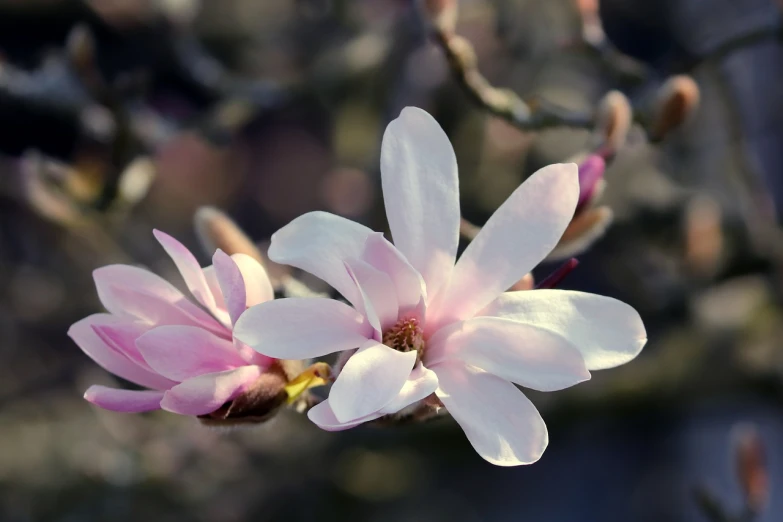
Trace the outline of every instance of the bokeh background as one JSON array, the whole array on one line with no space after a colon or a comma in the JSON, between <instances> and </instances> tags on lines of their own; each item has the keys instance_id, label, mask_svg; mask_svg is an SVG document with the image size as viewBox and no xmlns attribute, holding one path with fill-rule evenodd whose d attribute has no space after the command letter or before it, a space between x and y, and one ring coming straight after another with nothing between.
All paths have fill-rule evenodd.
<instances>
[{"instance_id":1,"label":"bokeh background","mask_svg":"<svg viewBox=\"0 0 783 522\"><path fill-rule=\"evenodd\" d=\"M324 433L300 416L286 412L265 425L233 431L205 428L195 420L167 413L127 415L98 410L80 397L90 383L126 385L100 369L65 335L70 323L101 309L90 277L93 268L118 262L144 265L180 284L175 269L150 232L156 227L181 239L207 264L211 254L199 249L192 216L202 204L220 207L262 245L276 229L308 210L323 209L385 229L378 165L382 129L406 104L425 108L439 119L458 152L463 216L480 225L516 186L537 168L591 150L594 131L559 125L524 131L485 111L461 89L414 0L0 0L0 519L4 522L157 521L195 522L351 520L385 521L779 521L783 515L783 346L783 233L778 225L783 207L783 54L780 3L773 0L460 0L457 32L475 47L479 68L493 85L510 88L527 102L555 104L566 112L591 115L608 90L623 91L634 107L634 125L609 165L603 202L613 210L616 220L561 286L619 297L641 311L651 340L637 360L564 392L530 395L550 428L550 447L536 465L502 470L482 461L450 418L394 428L363 427L340 433ZM673 74L689 74L698 84L700 103L677 128L652 136L650 123L665 80ZM554 267L541 266L538 279Z\"/></svg>"}]
</instances>

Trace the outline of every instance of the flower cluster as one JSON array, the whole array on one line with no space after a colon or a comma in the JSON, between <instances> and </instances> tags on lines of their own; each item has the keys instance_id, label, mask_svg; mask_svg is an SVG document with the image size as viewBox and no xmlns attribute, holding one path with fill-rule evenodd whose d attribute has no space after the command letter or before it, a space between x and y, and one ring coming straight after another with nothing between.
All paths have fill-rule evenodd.
<instances>
[{"instance_id":1,"label":"flower cluster","mask_svg":"<svg viewBox=\"0 0 783 522\"><path fill-rule=\"evenodd\" d=\"M646 342L645 328L635 309L614 299L585 293L550 289L508 291L554 250L579 210L591 201L604 165L587 165L593 170L580 176L574 163L545 166L515 190L457 259L460 219L457 162L448 138L434 119L421 109L407 108L388 127L382 142L381 161L384 200L393 243L365 226L328 213L314 212L299 217L272 236L269 259L307 271L331 285L344 300L316 297L274 299L263 269L248 258L216 252L212 267L202 270L190 253L168 236L157 234L201 308L188 301L169 284L147 272L130 267L106 267L95 272L99 295L111 315L99 314L75 324L70 333L83 349L110 372L157 391L124 391L93 387L85 394L90 401L107 408L130 412L161 408L183 414L206 416L231 408L238 399L253 396L261 381L277 378L279 391L298 379L280 372L280 361L303 360L341 352L327 399L309 409L308 417L324 430L344 430L366 422L408 416L420 417L446 410L460 424L476 451L489 462L505 466L534 463L548 444L547 428L535 407L515 385L542 391L560 390L590 379L590 371L618 366L636 357Z\"/></svg>"}]
</instances>

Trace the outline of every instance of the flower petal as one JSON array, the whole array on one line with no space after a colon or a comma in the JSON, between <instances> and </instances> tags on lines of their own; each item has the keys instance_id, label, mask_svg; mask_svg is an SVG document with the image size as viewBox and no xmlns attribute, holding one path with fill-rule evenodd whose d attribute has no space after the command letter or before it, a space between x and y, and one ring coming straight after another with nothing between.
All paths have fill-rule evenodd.
<instances>
[{"instance_id":1,"label":"flower petal","mask_svg":"<svg viewBox=\"0 0 783 522\"><path fill-rule=\"evenodd\" d=\"M573 216L579 193L577 168L575 164L557 164L542 168L517 188L493 215L467 248L456 264L450 283L441 296L438 296L434 320L430 326L434 331L440 326L452 321L471 317L529 272L554 248Z\"/></svg>"},{"instance_id":2,"label":"flower petal","mask_svg":"<svg viewBox=\"0 0 783 522\"><path fill-rule=\"evenodd\" d=\"M95 270L93 274L99 298L108 311L117 316L137 318L153 324L189 324L201 326L219 335L226 335L226 329L211 316L186 298L183 294L172 285L158 276L144 269L127 265L109 265Z\"/></svg>"},{"instance_id":3,"label":"flower petal","mask_svg":"<svg viewBox=\"0 0 783 522\"><path fill-rule=\"evenodd\" d=\"M200 328L189 326L161 326L151 330L137 339L136 344L143 357L152 368L163 376L179 382L203 374L223 371L245 365L246 361L235 350L231 341L216 336Z\"/></svg>"},{"instance_id":4,"label":"flower petal","mask_svg":"<svg viewBox=\"0 0 783 522\"><path fill-rule=\"evenodd\" d=\"M257 304L271 300L275 297L273 287L266 271L262 265L258 261L246 254L238 253L231 256L239 269L245 282L246 304L246 308Z\"/></svg>"},{"instance_id":5,"label":"flower petal","mask_svg":"<svg viewBox=\"0 0 783 522\"><path fill-rule=\"evenodd\" d=\"M151 329L149 325L133 321L119 320L121 321L111 321L107 324L93 323L92 327L98 337L112 349L121 354L148 371L156 373L146 362L136 347L135 342L139 337Z\"/></svg>"},{"instance_id":6,"label":"flower petal","mask_svg":"<svg viewBox=\"0 0 783 522\"><path fill-rule=\"evenodd\" d=\"M429 340L425 363L431 367L444 360L457 360L526 387L542 391L553 391L563 389L587 380L590 376L580 352L565 338L548 330L538 328L534 325L521 323L510 320L490 317L478 317L466 321L452 324L439 331Z\"/></svg>"},{"instance_id":7,"label":"flower petal","mask_svg":"<svg viewBox=\"0 0 783 522\"><path fill-rule=\"evenodd\" d=\"M435 119L426 112L417 108L405 107L398 118L389 123L383 138L381 156L382 185L387 217L395 245L422 276L427 286L428 295L432 297L449 278L456 258L459 235L459 221L460 217L457 163L453 148L447 136Z\"/></svg>"},{"instance_id":8,"label":"flower petal","mask_svg":"<svg viewBox=\"0 0 783 522\"><path fill-rule=\"evenodd\" d=\"M588 293L560 290L534 290L504 293L479 313L484 316L505 318L549 330L566 338L581 352L589 370L597 370L615 367L631 360L638 355L646 342L646 331L639 314L631 306L612 298Z\"/></svg>"},{"instance_id":9,"label":"flower petal","mask_svg":"<svg viewBox=\"0 0 783 522\"><path fill-rule=\"evenodd\" d=\"M395 399L379 411L384 414L394 414L415 403L424 399L436 391L438 387L438 382L437 375L431 370L419 363L410 374L407 380Z\"/></svg>"},{"instance_id":10,"label":"flower petal","mask_svg":"<svg viewBox=\"0 0 783 522\"><path fill-rule=\"evenodd\" d=\"M140 366L121 352L110 346L99 337L93 328L95 326L125 324L128 319L118 318L108 314L94 314L75 323L68 329L68 334L83 351L98 364L108 371L124 379L146 387L157 389L164 389L170 387L170 381Z\"/></svg>"},{"instance_id":11,"label":"flower petal","mask_svg":"<svg viewBox=\"0 0 783 522\"><path fill-rule=\"evenodd\" d=\"M399 314L405 314L413 310L423 309L426 296L426 288L421 276L392 244L384 238L382 233L374 233L366 240L362 259L377 269L388 275L391 279L394 286L399 308Z\"/></svg>"},{"instance_id":12,"label":"flower petal","mask_svg":"<svg viewBox=\"0 0 783 522\"><path fill-rule=\"evenodd\" d=\"M394 324L398 318L398 306L395 288L389 276L364 261L357 259L350 259L346 261L346 266L356 283L377 317L380 325L375 327L380 332Z\"/></svg>"},{"instance_id":13,"label":"flower petal","mask_svg":"<svg viewBox=\"0 0 783 522\"><path fill-rule=\"evenodd\" d=\"M338 216L323 212L311 212L295 219L272 236L268 256L272 261L302 269L322 279L334 288L350 302L356 304L360 298L355 285L346 271L343 263L346 259L359 257L368 236L373 233L369 228Z\"/></svg>"},{"instance_id":14,"label":"flower petal","mask_svg":"<svg viewBox=\"0 0 783 522\"><path fill-rule=\"evenodd\" d=\"M416 362L417 355L416 351L402 352L394 350L376 341L366 342L356 353L349 358L332 387L329 396L330 405L337 419L341 422L349 422L378 411L395 399L405 384Z\"/></svg>"},{"instance_id":15,"label":"flower petal","mask_svg":"<svg viewBox=\"0 0 783 522\"><path fill-rule=\"evenodd\" d=\"M357 426L365 422L371 421L383 416L383 413L374 413L352 421L344 423L340 422L335 416L328 399L311 408L308 412L308 418L322 429L326 431L343 431Z\"/></svg>"},{"instance_id":16,"label":"flower petal","mask_svg":"<svg viewBox=\"0 0 783 522\"><path fill-rule=\"evenodd\" d=\"M464 365L460 363L450 362L433 367L439 379L439 387L436 393L454 419L459 423L474 448L482 458L493 464L501 466L513 466L533 463L539 459L548 445L548 435L545 423L533 404L511 383L501 378Z\"/></svg>"},{"instance_id":17,"label":"flower petal","mask_svg":"<svg viewBox=\"0 0 783 522\"><path fill-rule=\"evenodd\" d=\"M214 266L210 265L202 269L206 280L215 300L217 309L221 310L221 315L228 317L225 301L216 275Z\"/></svg>"},{"instance_id":18,"label":"flower petal","mask_svg":"<svg viewBox=\"0 0 783 522\"><path fill-rule=\"evenodd\" d=\"M153 230L154 235L164 249L174 262L182 276L188 289L196 299L200 303L206 307L209 311L215 309L216 305L214 297L204 276L201 266L193 254L181 243L170 235L158 230Z\"/></svg>"},{"instance_id":19,"label":"flower petal","mask_svg":"<svg viewBox=\"0 0 783 522\"><path fill-rule=\"evenodd\" d=\"M283 359L304 359L322 356L331 353L356 348L363 344L373 333L372 327L358 311L343 303L329 298L284 298L259 304L245 311L235 325L234 336L254 349L267 356Z\"/></svg>"},{"instance_id":20,"label":"flower petal","mask_svg":"<svg viewBox=\"0 0 783 522\"><path fill-rule=\"evenodd\" d=\"M104 409L117 412L134 413L156 410L161 408L160 404L165 392L155 391L141 391L118 389L97 385L93 385L84 393L84 398L89 402Z\"/></svg>"},{"instance_id":21,"label":"flower petal","mask_svg":"<svg viewBox=\"0 0 783 522\"><path fill-rule=\"evenodd\" d=\"M233 325L246 308L246 285L242 275L237 265L231 257L218 248L213 256L213 265L220 287L232 325Z\"/></svg>"},{"instance_id":22,"label":"flower petal","mask_svg":"<svg viewBox=\"0 0 783 522\"><path fill-rule=\"evenodd\" d=\"M238 368L222 372L206 374L191 378L165 392L164 396L160 404L161 408L167 411L184 415L203 415L213 412L229 401L234 399L259 379L263 371L258 366L244 366Z\"/></svg>"}]
</instances>

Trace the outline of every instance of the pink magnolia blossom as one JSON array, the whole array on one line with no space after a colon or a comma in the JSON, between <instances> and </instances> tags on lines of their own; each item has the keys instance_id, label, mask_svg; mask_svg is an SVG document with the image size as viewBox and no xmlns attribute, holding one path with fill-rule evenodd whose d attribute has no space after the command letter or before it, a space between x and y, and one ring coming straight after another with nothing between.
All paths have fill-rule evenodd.
<instances>
[{"instance_id":1,"label":"pink magnolia blossom","mask_svg":"<svg viewBox=\"0 0 783 522\"><path fill-rule=\"evenodd\" d=\"M86 400L105 409L122 412L138 412L161 409L185 415L205 415L213 412L257 383L274 362L272 358L259 354L232 337L232 326L245 308L273 299L273 290L264 268L252 258L243 254L228 255L219 250L213 255L213 265L203 269L189 250L169 235L155 230L155 236L175 263L198 306L164 279L144 269L126 265L110 265L95 270L93 274L100 300L109 313L94 314L73 324L68 333L86 354L111 373L149 389L144 391L118 389L95 385L89 388L84 395Z\"/></svg>"},{"instance_id":2,"label":"pink magnolia blossom","mask_svg":"<svg viewBox=\"0 0 783 522\"><path fill-rule=\"evenodd\" d=\"M308 411L310 419L325 430L342 430L388 415L410 410L434 394L461 426L477 452L491 463L507 466L532 463L540 457L548 442L547 428L535 407L513 383L540 391L560 390L591 378L589 371L617 366L635 358L647 340L643 325L635 309L612 298L555 289L505 292L533 268L553 249L574 214L580 191L576 165L551 165L534 174L499 208L456 261L460 215L456 157L446 135L432 117L421 109L407 108L388 126L383 140L381 162L385 206L394 244L360 224L320 211L299 217L272 236L270 259L306 270L334 286L353 306L327 298L282 299L249 308L236 324L235 335L253 348L272 357L306 358L355 349L331 388L328 399Z\"/></svg>"}]
</instances>

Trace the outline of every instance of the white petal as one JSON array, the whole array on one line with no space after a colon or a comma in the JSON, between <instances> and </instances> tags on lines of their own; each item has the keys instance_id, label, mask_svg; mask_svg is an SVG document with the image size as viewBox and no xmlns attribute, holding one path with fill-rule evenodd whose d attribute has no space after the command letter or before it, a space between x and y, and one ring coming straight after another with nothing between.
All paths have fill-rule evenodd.
<instances>
[{"instance_id":1,"label":"white petal","mask_svg":"<svg viewBox=\"0 0 783 522\"><path fill-rule=\"evenodd\" d=\"M344 264L345 259L360 257L366 240L373 231L362 225L335 215L323 212L311 212L295 219L272 236L268 256L272 261L302 269L322 279L343 295L349 302L356 304L360 298L354 283L345 269Z\"/></svg>"},{"instance_id":2,"label":"white petal","mask_svg":"<svg viewBox=\"0 0 783 522\"><path fill-rule=\"evenodd\" d=\"M395 399L379 411L384 414L394 414L434 393L438 387L438 382L437 375L431 370L419 363L410 374L407 380Z\"/></svg>"},{"instance_id":3,"label":"white petal","mask_svg":"<svg viewBox=\"0 0 783 522\"><path fill-rule=\"evenodd\" d=\"M476 451L488 462L501 466L513 466L533 463L539 459L548 445L548 433L543 420L533 404L511 383L499 377L456 363L444 363L433 368L439 380L438 396L454 419L458 422Z\"/></svg>"},{"instance_id":4,"label":"white petal","mask_svg":"<svg viewBox=\"0 0 783 522\"><path fill-rule=\"evenodd\" d=\"M246 300L246 308L257 304L274 299L274 291L271 282L265 269L257 260L245 254L239 253L230 255L238 267L245 282Z\"/></svg>"},{"instance_id":5,"label":"white petal","mask_svg":"<svg viewBox=\"0 0 783 522\"><path fill-rule=\"evenodd\" d=\"M336 300L324 298L288 298L265 302L250 308L244 312L235 325L234 336L260 353L271 357L283 359L304 359L322 356L334 352L357 348L373 335L373 330L362 314L349 306Z\"/></svg>"},{"instance_id":6,"label":"white petal","mask_svg":"<svg viewBox=\"0 0 783 522\"><path fill-rule=\"evenodd\" d=\"M341 422L349 422L378 411L395 399L405 384L415 364L417 355L415 351L401 352L394 350L376 341L368 341L355 354L350 357L330 390L329 401L336 418Z\"/></svg>"},{"instance_id":7,"label":"white petal","mask_svg":"<svg viewBox=\"0 0 783 522\"><path fill-rule=\"evenodd\" d=\"M346 260L346 266L359 288L362 294L366 310L371 308L379 323L374 325L379 332L391 326L397 321L399 309L395 289L391 279L388 275L359 259Z\"/></svg>"},{"instance_id":8,"label":"white petal","mask_svg":"<svg viewBox=\"0 0 783 522\"><path fill-rule=\"evenodd\" d=\"M429 296L433 296L448 279L455 261L459 236L459 195L456 157L448 137L434 118L421 109L407 107L401 112L400 116L389 124L383 138L381 156L382 185L386 212L394 243L424 278Z\"/></svg>"},{"instance_id":9,"label":"white petal","mask_svg":"<svg viewBox=\"0 0 783 522\"><path fill-rule=\"evenodd\" d=\"M413 310L423 310L426 291L423 279L419 273L391 243L384 238L382 233L373 233L366 241L362 259L374 267L388 275L391 279L395 289L400 314L404 314Z\"/></svg>"},{"instance_id":10,"label":"white petal","mask_svg":"<svg viewBox=\"0 0 783 522\"><path fill-rule=\"evenodd\" d=\"M573 216L579 195L578 170L576 164L557 164L542 168L517 188L493 215L458 260L448 287L437 299L434 321L429 327L434 328L452 321L470 318L534 268L556 245Z\"/></svg>"},{"instance_id":11,"label":"white petal","mask_svg":"<svg viewBox=\"0 0 783 522\"><path fill-rule=\"evenodd\" d=\"M378 412L352 421L343 423L338 420L332 410L328 399L311 408L308 412L308 418L322 429L328 431L343 431L357 426L365 422L372 421L384 415Z\"/></svg>"},{"instance_id":12,"label":"white petal","mask_svg":"<svg viewBox=\"0 0 783 522\"><path fill-rule=\"evenodd\" d=\"M599 370L613 367L626 363L638 355L646 342L646 331L639 314L630 306L613 298L580 292L560 290L534 290L504 293L482 311L480 315L505 318L547 329L568 339L583 354L588 370Z\"/></svg>"},{"instance_id":13,"label":"white petal","mask_svg":"<svg viewBox=\"0 0 783 522\"><path fill-rule=\"evenodd\" d=\"M565 338L550 331L510 320L490 317L478 317L466 321L452 324L437 332L428 342L425 362L429 367L446 360L456 360L529 388L542 391L553 391L563 389L587 380L590 376L580 352Z\"/></svg>"},{"instance_id":14,"label":"white petal","mask_svg":"<svg viewBox=\"0 0 783 522\"><path fill-rule=\"evenodd\" d=\"M233 259L218 248L213 256L213 265L224 300L225 305L230 318L231 324L234 324L238 318L246 310L246 287L244 279L241 272Z\"/></svg>"}]
</instances>

